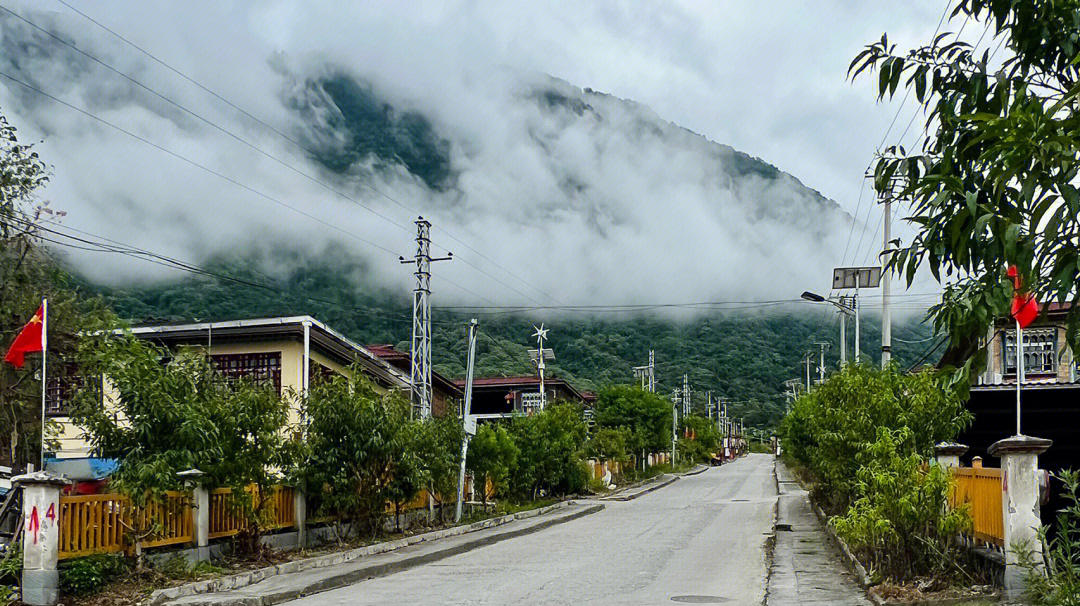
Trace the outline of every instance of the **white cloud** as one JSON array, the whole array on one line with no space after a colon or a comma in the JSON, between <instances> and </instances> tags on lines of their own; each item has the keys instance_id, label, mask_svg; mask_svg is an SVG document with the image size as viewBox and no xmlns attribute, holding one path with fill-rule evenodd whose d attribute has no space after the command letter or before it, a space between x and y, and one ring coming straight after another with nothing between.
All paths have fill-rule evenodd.
<instances>
[{"instance_id":1,"label":"white cloud","mask_svg":"<svg viewBox=\"0 0 1080 606\"><path fill-rule=\"evenodd\" d=\"M927 5L828 2L805 5L779 1L748 3L637 2L628 4L441 2L156 4L143 2L74 5L247 110L291 135L305 128L283 102L299 79L336 67L368 80L395 108L421 111L450 142L459 188L446 194L431 193L410 179L383 175L374 184L547 293L566 302L791 298L804 288L827 289L830 268L856 257L841 258L849 225L839 213L819 212L791 186L747 179L733 185L718 169L712 145L663 122L670 121L775 164L854 213L862 172L896 108L876 105L868 82L846 83L846 65L862 45L888 30L903 44L929 39L942 9ZM365 258L380 281L406 286L410 277L393 256L291 212L6 82L0 88L0 107L26 131L45 138L40 150L57 168L48 193L74 227L196 261L209 253L270 242L315 250L334 239ZM412 214L354 182L336 183L407 230L381 220L63 47L51 43L0 62L49 92L375 244L409 255ZM310 175L317 171L295 147L123 44L61 5L14 3L11 8ZM605 97L587 97L603 119L549 114L524 96L547 81L542 74L639 102L653 110ZM521 301L522 297L459 261L438 266L439 274L499 303ZM95 277L121 280L159 275L161 268L94 256L75 257ZM435 230L439 243L538 300L542 297ZM27 36L27 27L8 17L0 21L9 44ZM459 302L476 298L450 288L439 295ZM581 195L567 195L566 179L584 185ZM641 124L659 124L659 135Z\"/></svg>"}]
</instances>

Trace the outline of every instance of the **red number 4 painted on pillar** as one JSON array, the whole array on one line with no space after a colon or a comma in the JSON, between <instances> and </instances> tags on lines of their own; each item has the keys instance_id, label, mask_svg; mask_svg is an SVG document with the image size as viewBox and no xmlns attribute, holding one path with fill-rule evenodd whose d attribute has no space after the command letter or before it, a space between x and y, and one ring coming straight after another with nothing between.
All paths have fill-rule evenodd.
<instances>
[{"instance_id":1,"label":"red number 4 painted on pillar","mask_svg":"<svg viewBox=\"0 0 1080 606\"><path fill-rule=\"evenodd\" d=\"M51 502L49 508L45 516L49 520L55 521L56 517L55 508L55 504Z\"/></svg>"}]
</instances>

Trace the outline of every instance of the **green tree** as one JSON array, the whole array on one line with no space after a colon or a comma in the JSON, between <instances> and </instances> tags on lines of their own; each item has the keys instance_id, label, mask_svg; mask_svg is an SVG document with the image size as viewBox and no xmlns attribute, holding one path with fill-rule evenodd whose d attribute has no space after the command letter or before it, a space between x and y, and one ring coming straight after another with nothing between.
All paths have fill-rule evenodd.
<instances>
[{"instance_id":1,"label":"green tree","mask_svg":"<svg viewBox=\"0 0 1080 606\"><path fill-rule=\"evenodd\" d=\"M855 499L850 508L841 515L831 519L830 523L857 553L867 568L884 577L901 582L921 576L944 578L955 576L954 566L966 548L955 539L962 531L971 530L971 521L966 507L955 509L947 506L951 480L949 470L939 465L925 466L925 458L917 453L903 451L902 444L912 442L912 428L904 427L894 430L879 426L876 438L869 446L869 463L859 468L856 478Z\"/></svg>"},{"instance_id":2,"label":"green tree","mask_svg":"<svg viewBox=\"0 0 1080 606\"><path fill-rule=\"evenodd\" d=\"M648 453L665 451L670 448L672 417L672 403L659 395L634 386L618 385L602 389L597 395L597 400L594 406L594 419L598 428L608 428L626 431L626 450L640 456L643 462Z\"/></svg>"},{"instance_id":3,"label":"green tree","mask_svg":"<svg viewBox=\"0 0 1080 606\"><path fill-rule=\"evenodd\" d=\"M409 419L409 403L399 394L381 392L364 374L361 368L353 367L349 376L336 376L314 384L310 390L306 405L307 422L303 453L295 472L306 486L318 515L330 516L335 520L339 541L349 537L357 527L373 534L379 530L387 502L400 499L405 491L402 483L391 489L396 464L412 465L407 459L414 436ZM418 489L413 475L405 473L413 488Z\"/></svg>"},{"instance_id":4,"label":"green tree","mask_svg":"<svg viewBox=\"0 0 1080 606\"><path fill-rule=\"evenodd\" d=\"M535 500L542 489L549 494L565 494L584 489L587 477L582 456L587 434L587 427L582 417L581 406L571 403L553 403L541 411L528 416L517 417L512 420L509 431L519 452L516 464L510 475L510 489L517 498Z\"/></svg>"},{"instance_id":5,"label":"green tree","mask_svg":"<svg viewBox=\"0 0 1080 606\"><path fill-rule=\"evenodd\" d=\"M629 459L627 444L633 434L628 429L624 428L599 427L591 433L586 444L586 455L591 458L601 460L623 462Z\"/></svg>"},{"instance_id":6,"label":"green tree","mask_svg":"<svg viewBox=\"0 0 1080 606\"><path fill-rule=\"evenodd\" d=\"M13 339L40 306L44 297L49 299L48 335L49 357L48 377L58 378L76 350L76 334L109 316L99 299L85 296L44 248L42 238L47 233L54 214L37 196L50 177L48 169L31 146L19 143L15 127L0 114L0 350L5 352ZM41 414L41 355L29 354L24 368L18 369L6 363L0 363L0 435L5 436L0 460L16 469L25 469L27 462L38 463L42 433ZM55 446L47 443L46 450Z\"/></svg>"},{"instance_id":7,"label":"green tree","mask_svg":"<svg viewBox=\"0 0 1080 606\"><path fill-rule=\"evenodd\" d=\"M464 437L464 433L461 419L452 413L441 417L434 417L423 422L423 438L420 443L419 447L430 493L440 500L440 505L456 500L458 477L460 468L461 442ZM440 521L444 519L445 507L439 507Z\"/></svg>"},{"instance_id":8,"label":"green tree","mask_svg":"<svg viewBox=\"0 0 1080 606\"><path fill-rule=\"evenodd\" d=\"M1004 43L1003 62L993 63L997 52L978 51L943 34L923 46L902 53L884 35L854 58L849 71L852 77L877 70L878 98L895 95L903 83L925 110L927 138L921 150L890 149L895 155L877 162L874 185L882 192L898 177L903 195L913 200L910 221L918 230L914 240L895 255L894 262L911 284L920 268L927 267L938 281L949 281L943 302L930 310L937 328L949 333L952 342L946 361L959 365L958 381L980 367L986 358L977 343L995 319L1007 313L1013 286L1005 275L1006 267L1017 265L1026 286L1043 301L1070 301L1068 339L1074 350L1080 342L1080 291L1075 287L1080 281L1080 190L1077 185L1080 157L1077 51L1080 32L1077 3L1011 0L959 0L952 13L985 24Z\"/></svg>"},{"instance_id":9,"label":"green tree","mask_svg":"<svg viewBox=\"0 0 1080 606\"><path fill-rule=\"evenodd\" d=\"M478 427L476 435L470 440L467 457L467 468L480 490L482 502L486 505L488 495L485 486L485 478L490 480L497 491L504 489L511 470L515 469L520 452L506 428L496 424L485 424Z\"/></svg>"},{"instance_id":10,"label":"green tree","mask_svg":"<svg viewBox=\"0 0 1080 606\"><path fill-rule=\"evenodd\" d=\"M879 450L871 447L878 441L878 429L909 430L898 435L896 446L901 456L916 455L926 459L932 456L935 443L953 440L972 418L959 395L943 388L941 380L930 371L917 374L903 373L893 365L883 370L868 366L850 365L795 402L781 426L785 447L792 456L809 467L820 479L820 496L835 510L844 510L856 496L859 470L872 463Z\"/></svg>"},{"instance_id":11,"label":"green tree","mask_svg":"<svg viewBox=\"0 0 1080 606\"><path fill-rule=\"evenodd\" d=\"M99 332L80 340L79 363L81 373L106 379L87 383L78 391L71 419L86 432L93 451L99 456L118 459L118 467L109 481L137 501L180 486L175 473L194 468L205 472L207 484L241 489L254 484L264 490L277 481L273 470L286 468L290 464L285 436L289 405L272 388L245 381L229 382L222 377L202 350L194 348L171 352L126 333ZM103 398L102 381L106 387Z\"/></svg>"},{"instance_id":12,"label":"green tree","mask_svg":"<svg viewBox=\"0 0 1080 606\"><path fill-rule=\"evenodd\" d=\"M694 462L708 462L717 451L721 437L719 430L715 422L709 418L697 415L693 415L680 419L680 428L677 446L680 460Z\"/></svg>"}]
</instances>

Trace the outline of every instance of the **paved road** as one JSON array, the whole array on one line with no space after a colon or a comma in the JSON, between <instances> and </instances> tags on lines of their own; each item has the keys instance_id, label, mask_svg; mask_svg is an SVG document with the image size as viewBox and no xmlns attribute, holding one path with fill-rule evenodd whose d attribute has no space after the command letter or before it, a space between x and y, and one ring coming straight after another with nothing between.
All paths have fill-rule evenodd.
<instances>
[{"instance_id":1,"label":"paved road","mask_svg":"<svg viewBox=\"0 0 1080 606\"><path fill-rule=\"evenodd\" d=\"M733 463L682 479L667 487L628 502L607 502L604 511L534 534L491 545L418 568L298 600L294 606L401 604L594 604L630 605L692 603L762 604L766 584L765 540L771 532L777 493L771 455L751 455Z\"/></svg>"}]
</instances>

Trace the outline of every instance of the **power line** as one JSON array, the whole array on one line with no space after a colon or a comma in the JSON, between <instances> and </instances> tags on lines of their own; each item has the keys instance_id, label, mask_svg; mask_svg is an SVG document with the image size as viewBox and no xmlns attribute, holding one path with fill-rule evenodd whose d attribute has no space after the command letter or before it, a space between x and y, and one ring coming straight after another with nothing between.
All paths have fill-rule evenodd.
<instances>
[{"instance_id":1,"label":"power line","mask_svg":"<svg viewBox=\"0 0 1080 606\"><path fill-rule=\"evenodd\" d=\"M192 263L102 237L72 228L66 228L98 239L98 241L70 234L60 230L47 227L19 217L11 217L11 219L61 238L73 241L69 242L40 235L35 236L44 241L74 249L118 254L191 273L280 294L282 290L280 285L271 285L205 268ZM332 306L349 311L358 311L367 314L401 322L411 322L411 316L400 316L387 314L378 310L344 304L340 302L307 295L298 295L308 301ZM457 324L453 322L442 321L438 324Z\"/></svg>"},{"instance_id":2,"label":"power line","mask_svg":"<svg viewBox=\"0 0 1080 606\"><path fill-rule=\"evenodd\" d=\"M305 211L295 207L189 158L153 142L139 135L112 123L86 110L62 100L34 86L4 72L0 72L0 76L8 79L55 102L150 146L168 155L217 177L258 196L297 213L341 233L398 257L398 253L388 248L344 230Z\"/></svg>"},{"instance_id":3,"label":"power line","mask_svg":"<svg viewBox=\"0 0 1080 606\"><path fill-rule=\"evenodd\" d=\"M312 156L318 156L314 151L195 80L135 43L62 0L57 0L63 5L106 31L120 40L195 86L304 151ZM459 244L528 287L556 303L562 303L533 285L502 265L485 255L444 228L436 225L434 227ZM397 223L309 175L290 166L288 167L344 198L406 230L412 231L407 227ZM420 213L370 184L360 181L360 185L413 214ZM489 273L459 256L460 260L483 274L527 298L531 299ZM137 83L134 79L92 57L91 58L100 64L128 79ZM85 55L90 56L65 41L42 29L46 33ZM171 103L176 104L138 82L138 84L149 91ZM282 162L249 144L248 145L279 162ZM227 133L239 140L234 134ZM214 125L219 130L224 130Z\"/></svg>"}]
</instances>

